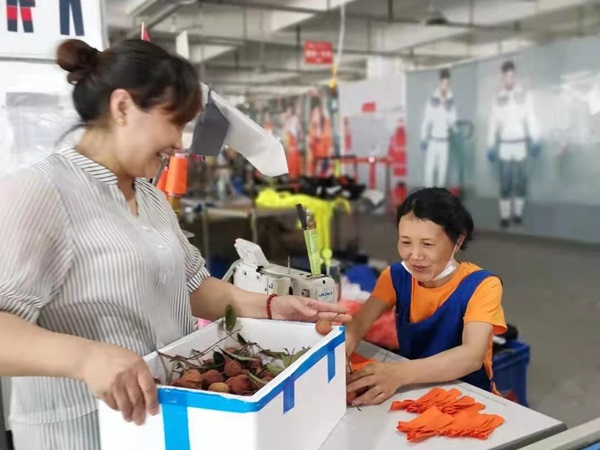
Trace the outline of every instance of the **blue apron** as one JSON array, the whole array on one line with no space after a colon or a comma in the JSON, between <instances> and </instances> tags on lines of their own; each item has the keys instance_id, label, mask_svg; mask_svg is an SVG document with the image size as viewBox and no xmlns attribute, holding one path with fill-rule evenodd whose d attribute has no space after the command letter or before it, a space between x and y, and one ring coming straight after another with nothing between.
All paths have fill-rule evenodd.
<instances>
[{"instance_id":1,"label":"blue apron","mask_svg":"<svg viewBox=\"0 0 600 450\"><path fill-rule=\"evenodd\" d=\"M419 359L429 357L458 346L462 344L463 320L469 300L480 283L494 274L484 270L475 271L466 276L451 295L433 315L422 321L415 323L410 323L410 308L412 293L412 276L399 262L390 266L391 277L397 300L396 307L396 323L399 346L399 355L409 359ZM492 391L492 383L483 366L479 370L464 377L461 380L487 391Z\"/></svg>"}]
</instances>

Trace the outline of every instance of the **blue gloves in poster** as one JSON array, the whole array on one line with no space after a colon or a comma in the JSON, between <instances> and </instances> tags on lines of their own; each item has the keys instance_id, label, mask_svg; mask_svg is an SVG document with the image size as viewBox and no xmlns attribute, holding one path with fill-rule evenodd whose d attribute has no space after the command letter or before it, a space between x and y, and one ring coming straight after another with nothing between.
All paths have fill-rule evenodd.
<instances>
[{"instance_id":1,"label":"blue gloves in poster","mask_svg":"<svg viewBox=\"0 0 600 450\"><path fill-rule=\"evenodd\" d=\"M496 147L492 146L493 147L489 147L486 152L487 157L490 162L494 162L496 159Z\"/></svg>"},{"instance_id":2,"label":"blue gloves in poster","mask_svg":"<svg viewBox=\"0 0 600 450\"><path fill-rule=\"evenodd\" d=\"M420 145L420 149L424 152L427 150L428 146L428 142L426 141L421 141Z\"/></svg>"}]
</instances>

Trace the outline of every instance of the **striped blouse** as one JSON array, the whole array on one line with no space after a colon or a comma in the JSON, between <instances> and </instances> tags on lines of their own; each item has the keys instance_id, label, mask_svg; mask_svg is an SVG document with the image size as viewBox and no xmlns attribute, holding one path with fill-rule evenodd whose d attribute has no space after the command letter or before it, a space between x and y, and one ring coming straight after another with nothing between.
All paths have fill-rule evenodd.
<instances>
[{"instance_id":1,"label":"striped blouse","mask_svg":"<svg viewBox=\"0 0 600 450\"><path fill-rule=\"evenodd\" d=\"M197 324L191 314L189 296L209 274L198 250L190 244L180 229L176 217L162 193L145 180L135 180L135 194L138 207L138 217L132 214L112 172L70 148L53 153L41 161L0 179L0 311L9 312L48 330L116 344L145 355L192 332ZM96 400L84 383L70 379L38 377L13 378L11 421L27 424L50 423L77 418L96 410Z\"/></svg>"}]
</instances>

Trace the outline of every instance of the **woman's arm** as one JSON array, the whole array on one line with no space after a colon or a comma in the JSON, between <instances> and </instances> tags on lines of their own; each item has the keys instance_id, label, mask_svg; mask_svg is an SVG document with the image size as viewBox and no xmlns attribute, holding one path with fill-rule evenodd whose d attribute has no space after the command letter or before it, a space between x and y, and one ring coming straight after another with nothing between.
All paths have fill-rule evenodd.
<instances>
[{"instance_id":1,"label":"woman's arm","mask_svg":"<svg viewBox=\"0 0 600 450\"><path fill-rule=\"evenodd\" d=\"M370 389L354 401L354 405L369 404L378 404L389 398L401 387L410 385L421 384L441 383L456 380L478 370L482 366L493 331L493 325L481 322L470 322L465 325L463 332L463 343L459 346L427 358L393 363L376 363L368 365L359 371L350 375L348 381L348 392L366 388Z\"/></svg>"},{"instance_id":2,"label":"woman's arm","mask_svg":"<svg viewBox=\"0 0 600 450\"><path fill-rule=\"evenodd\" d=\"M387 310L392 308L387 304L375 297L371 296L359 310L353 315L353 319L351 323L346 326L346 351L348 355L351 355L356 349L363 338L375 321L381 317Z\"/></svg>"},{"instance_id":3,"label":"woman's arm","mask_svg":"<svg viewBox=\"0 0 600 450\"><path fill-rule=\"evenodd\" d=\"M9 313L0 312L0 376L33 376L66 377L77 378L78 370L89 351L89 342L84 339L68 335L51 332L43 329Z\"/></svg>"},{"instance_id":4,"label":"woman's arm","mask_svg":"<svg viewBox=\"0 0 600 450\"><path fill-rule=\"evenodd\" d=\"M18 377L23 376L66 377L85 382L96 397L102 400L112 409L121 411L125 420L134 422L139 425L144 424L147 412L153 415L158 414L158 401L156 385L145 362L140 356L129 350L118 346L89 340L75 336L47 331L12 314L0 311L0 376Z\"/></svg>"},{"instance_id":5,"label":"woman's arm","mask_svg":"<svg viewBox=\"0 0 600 450\"><path fill-rule=\"evenodd\" d=\"M249 292L237 287L232 284L213 277L210 277L203 280L199 287L190 296L193 317L196 317L214 321L224 316L226 307L231 304L239 317L266 318L266 295Z\"/></svg>"},{"instance_id":6,"label":"woman's arm","mask_svg":"<svg viewBox=\"0 0 600 450\"><path fill-rule=\"evenodd\" d=\"M203 280L200 285L190 296L192 312L193 316L213 321L223 317L227 306L231 305L239 317L260 318L267 318L267 295L246 291L220 279L210 277ZM348 322L352 319L345 308L337 304L332 304L297 296L280 296L273 299L271 304L272 318L282 320L315 321L320 319L325 320L343 322Z\"/></svg>"},{"instance_id":7,"label":"woman's arm","mask_svg":"<svg viewBox=\"0 0 600 450\"><path fill-rule=\"evenodd\" d=\"M456 380L480 369L482 366L489 343L492 338L493 327L490 323L476 322L466 323L463 332L463 343L459 346L430 357L401 363L399 371L399 376L402 381L402 385L438 383Z\"/></svg>"}]
</instances>

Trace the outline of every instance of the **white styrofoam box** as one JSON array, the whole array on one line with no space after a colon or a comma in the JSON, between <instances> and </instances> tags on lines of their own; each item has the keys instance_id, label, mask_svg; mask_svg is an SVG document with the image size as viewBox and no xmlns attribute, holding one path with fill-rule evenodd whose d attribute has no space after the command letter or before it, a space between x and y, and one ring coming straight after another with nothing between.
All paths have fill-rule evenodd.
<instances>
[{"instance_id":1,"label":"white styrofoam box","mask_svg":"<svg viewBox=\"0 0 600 450\"><path fill-rule=\"evenodd\" d=\"M252 450L317 450L346 412L346 363L344 326L336 327L325 337L317 333L313 323L303 323L239 318L235 326L244 338L274 351L297 351L304 347L312 347L306 353L251 397L170 387L159 387L160 413L155 416L148 416L145 424L141 426L125 422L120 412L114 411L100 401L99 406L100 433L103 450L229 450L237 449ZM228 335L217 321L159 350L164 354L188 356L193 349L202 351ZM145 357L153 376L164 382L166 374L159 355L155 352ZM234 338L229 337L218 345L223 348L238 344Z\"/></svg>"}]
</instances>

